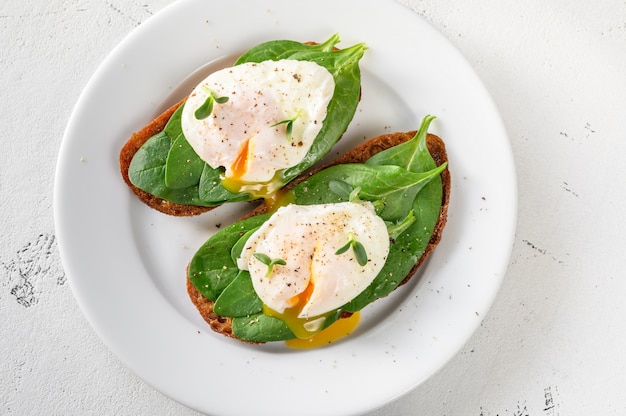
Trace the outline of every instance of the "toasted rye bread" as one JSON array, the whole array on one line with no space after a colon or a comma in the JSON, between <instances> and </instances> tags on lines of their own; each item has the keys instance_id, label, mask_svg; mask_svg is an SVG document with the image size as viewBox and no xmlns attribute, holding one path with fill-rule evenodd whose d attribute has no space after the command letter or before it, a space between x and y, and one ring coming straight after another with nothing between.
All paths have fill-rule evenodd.
<instances>
[{"instance_id":1,"label":"toasted rye bread","mask_svg":"<svg viewBox=\"0 0 626 416\"><path fill-rule=\"evenodd\" d=\"M301 176L290 183L285 189L289 189L322 169L336 164L355 163L362 163L377 153L381 151L412 139L416 132L385 134L369 140L354 148L331 163ZM204 297L187 278L187 289L189 297L203 318L215 332L237 339L232 330L232 318L219 316L213 312L213 302ZM446 221L450 194L451 180L448 167L441 174L443 191L441 208L439 217L430 240L423 254L400 284L404 284L410 280L417 270L431 254L440 241ZM444 142L436 135L428 134L426 144L431 155L438 166L448 161ZM261 204L247 215L244 218L265 213L267 209L266 204ZM341 317L351 316L349 312Z\"/></svg>"}]
</instances>

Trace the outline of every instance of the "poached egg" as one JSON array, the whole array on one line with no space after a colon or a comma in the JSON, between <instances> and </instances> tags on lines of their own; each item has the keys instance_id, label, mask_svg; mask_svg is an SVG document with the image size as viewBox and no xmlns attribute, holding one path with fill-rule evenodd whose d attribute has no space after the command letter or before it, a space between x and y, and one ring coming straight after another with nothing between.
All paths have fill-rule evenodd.
<instances>
[{"instance_id":1,"label":"poached egg","mask_svg":"<svg viewBox=\"0 0 626 416\"><path fill-rule=\"evenodd\" d=\"M193 89L184 106L181 121L183 134L198 156L213 168L223 167L225 171L221 183L228 189L235 192L250 192L255 198L270 195L283 185L278 178L280 171L296 165L303 160L321 129L327 113L327 107L334 93L335 83L333 76L327 69L311 61L285 60L244 63L212 73Z\"/></svg>"},{"instance_id":2,"label":"poached egg","mask_svg":"<svg viewBox=\"0 0 626 416\"><path fill-rule=\"evenodd\" d=\"M281 207L255 232L248 239L237 262L240 269L249 271L254 289L264 304L264 313L282 319L298 338L310 338L322 329L325 321L334 311L353 299L368 287L383 267L389 252L389 235L384 221L375 213L373 205L368 201L302 206L292 204ZM357 254L359 244L363 250L365 257Z\"/></svg>"}]
</instances>

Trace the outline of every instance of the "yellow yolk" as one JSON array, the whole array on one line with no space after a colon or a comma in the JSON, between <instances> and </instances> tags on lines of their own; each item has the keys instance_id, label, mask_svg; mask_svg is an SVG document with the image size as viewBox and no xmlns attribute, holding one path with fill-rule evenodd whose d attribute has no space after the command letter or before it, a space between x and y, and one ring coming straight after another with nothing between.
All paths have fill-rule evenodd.
<instances>
[{"instance_id":1,"label":"yellow yolk","mask_svg":"<svg viewBox=\"0 0 626 416\"><path fill-rule=\"evenodd\" d=\"M266 315L275 317L282 320L287 325L297 338L304 339L310 338L320 331L323 326L326 319L333 311L322 315L308 318L302 318L298 317L304 307L309 300L314 290L314 285L311 281L306 289L297 295L288 300L292 306L286 309L281 313L271 309L266 305L263 306L263 311Z\"/></svg>"},{"instance_id":2,"label":"yellow yolk","mask_svg":"<svg viewBox=\"0 0 626 416\"><path fill-rule=\"evenodd\" d=\"M294 193L280 189L270 196L265 198L265 203L269 212L274 212L281 207L286 206L295 202L295 197Z\"/></svg>"},{"instance_id":3,"label":"yellow yolk","mask_svg":"<svg viewBox=\"0 0 626 416\"><path fill-rule=\"evenodd\" d=\"M250 137L243 142L243 143L232 165L231 169L232 173L232 177L236 179L240 178L244 175L248 168L248 164L250 148Z\"/></svg>"},{"instance_id":4,"label":"yellow yolk","mask_svg":"<svg viewBox=\"0 0 626 416\"><path fill-rule=\"evenodd\" d=\"M231 175L227 177L223 176L221 179L222 185L228 190L234 193L249 193L255 199L265 199L270 200L274 198L276 193L283 185L277 173L270 181L264 182L249 182L242 179L248 169L249 162L252 156L253 148L251 148L251 138L247 138L242 144L230 168Z\"/></svg>"},{"instance_id":5,"label":"yellow yolk","mask_svg":"<svg viewBox=\"0 0 626 416\"><path fill-rule=\"evenodd\" d=\"M247 182L237 177L222 177L221 180L222 185L228 190L234 193L248 193L254 199L264 199L268 206L269 207L274 207L280 199L282 195L280 191L284 184L279 175L278 174L268 182Z\"/></svg>"},{"instance_id":6,"label":"yellow yolk","mask_svg":"<svg viewBox=\"0 0 626 416\"><path fill-rule=\"evenodd\" d=\"M221 178L222 184L226 189L234 193L247 192L255 199L264 199L269 213L275 211L278 207L293 203L293 196L292 194L282 190L284 184L280 177L279 171L269 182L246 182L240 178L246 173L252 149L250 147L250 139L247 139L242 145L231 167L232 176Z\"/></svg>"},{"instance_id":7,"label":"yellow yolk","mask_svg":"<svg viewBox=\"0 0 626 416\"><path fill-rule=\"evenodd\" d=\"M314 284L310 283L304 291L290 299L293 304L292 308L287 308L283 313L279 313L264 305L263 310L264 314L281 319L291 330L297 338L285 341L287 346L300 349L320 347L329 344L350 334L358 325L360 318L359 311L346 318L339 319L328 327L321 330L326 320L334 311L316 317L308 318L299 318L298 316L312 295L314 288Z\"/></svg>"},{"instance_id":8,"label":"yellow yolk","mask_svg":"<svg viewBox=\"0 0 626 416\"><path fill-rule=\"evenodd\" d=\"M315 348L327 345L331 343L347 336L355 330L360 320L360 313L356 312L349 317L340 319L328 327L307 339L302 339L296 338L285 342L288 347L293 348L300 349Z\"/></svg>"}]
</instances>

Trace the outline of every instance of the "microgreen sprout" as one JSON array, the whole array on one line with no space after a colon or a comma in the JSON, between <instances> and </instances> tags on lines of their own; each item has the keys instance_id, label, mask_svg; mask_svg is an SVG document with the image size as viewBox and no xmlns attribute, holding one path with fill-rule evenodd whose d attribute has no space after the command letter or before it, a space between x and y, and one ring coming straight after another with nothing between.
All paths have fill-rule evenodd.
<instances>
[{"instance_id":1,"label":"microgreen sprout","mask_svg":"<svg viewBox=\"0 0 626 416\"><path fill-rule=\"evenodd\" d=\"M261 262L267 266L267 271L265 277L269 277L272 273L274 265L286 265L286 262L282 259L278 258L274 259L272 259L268 256L266 254L260 253L254 253L253 256Z\"/></svg>"},{"instance_id":2,"label":"microgreen sprout","mask_svg":"<svg viewBox=\"0 0 626 416\"><path fill-rule=\"evenodd\" d=\"M206 87L203 87L204 90L209 93L208 97L205 101L194 113L195 118L199 120L205 119L211 115L213 109L214 103L222 104L227 102L229 99L229 97L225 96L220 97L212 90Z\"/></svg>"},{"instance_id":3,"label":"microgreen sprout","mask_svg":"<svg viewBox=\"0 0 626 416\"><path fill-rule=\"evenodd\" d=\"M363 266L367 264L368 261L367 254L364 247L360 242L355 239L353 234L349 232L348 238L348 242L343 246L336 251L335 254L338 255L345 253L349 248L352 248L356 259L359 265Z\"/></svg>"},{"instance_id":4,"label":"microgreen sprout","mask_svg":"<svg viewBox=\"0 0 626 416\"><path fill-rule=\"evenodd\" d=\"M270 127L274 127L278 126L282 124L286 124L286 132L287 140L290 141L292 140L293 123L294 123L296 119L300 116L301 110L297 112L297 114L292 118L283 120L271 125Z\"/></svg>"}]
</instances>

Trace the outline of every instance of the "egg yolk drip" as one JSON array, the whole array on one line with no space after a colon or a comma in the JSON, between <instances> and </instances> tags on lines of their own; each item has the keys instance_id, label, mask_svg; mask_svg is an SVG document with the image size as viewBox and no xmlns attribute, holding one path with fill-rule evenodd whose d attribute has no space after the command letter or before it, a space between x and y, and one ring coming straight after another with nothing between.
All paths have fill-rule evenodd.
<instances>
[{"instance_id":1,"label":"egg yolk drip","mask_svg":"<svg viewBox=\"0 0 626 416\"><path fill-rule=\"evenodd\" d=\"M312 337L322 330L326 320L334 311L330 311L322 315L310 317L301 317L304 307L310 300L314 292L316 277L311 263L310 269L311 279L305 289L291 298L287 299L288 307L282 312L278 312L263 304L263 310L264 314L281 319L290 329L298 339L308 339ZM316 255L314 251L313 257Z\"/></svg>"},{"instance_id":2,"label":"egg yolk drip","mask_svg":"<svg viewBox=\"0 0 626 416\"><path fill-rule=\"evenodd\" d=\"M286 345L291 348L300 349L304 349L322 347L347 336L355 330L360 320L360 313L357 312L346 318L341 318L331 325L309 338L305 339L297 338L285 341Z\"/></svg>"},{"instance_id":3,"label":"egg yolk drip","mask_svg":"<svg viewBox=\"0 0 626 416\"><path fill-rule=\"evenodd\" d=\"M221 181L222 185L228 190L234 193L249 193L253 199L264 199L269 211L273 211L279 206L292 202L287 196L286 192L281 191L284 183L280 177L280 172L276 173L273 178L268 181L262 182L252 182L241 179L248 170L248 165L253 156L253 145L251 145L251 138L247 138L242 144L230 169L231 177L222 176Z\"/></svg>"},{"instance_id":4,"label":"egg yolk drip","mask_svg":"<svg viewBox=\"0 0 626 416\"><path fill-rule=\"evenodd\" d=\"M332 311L319 316L304 318L299 317L304 307L309 300L314 290L314 285L311 281L306 289L299 294L288 300L293 306L286 308L282 313L274 310L264 304L263 309L264 314L280 319L287 325L297 338L302 339L308 339L312 337L322 330L324 324L328 316L332 315Z\"/></svg>"},{"instance_id":5,"label":"egg yolk drip","mask_svg":"<svg viewBox=\"0 0 626 416\"><path fill-rule=\"evenodd\" d=\"M330 312L317 317L309 318L298 318L304 306L309 300L314 288L314 284L310 283L304 291L291 299L295 303L293 307L285 309L283 313L276 312L266 305L263 306L263 314L283 320L297 338L286 341L286 345L292 348L297 348L301 349L318 347L326 345L350 334L358 325L360 318L360 312L354 313L350 316L346 318L339 319L326 328L323 327L326 320L334 312Z\"/></svg>"}]
</instances>

